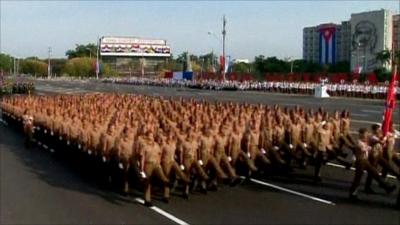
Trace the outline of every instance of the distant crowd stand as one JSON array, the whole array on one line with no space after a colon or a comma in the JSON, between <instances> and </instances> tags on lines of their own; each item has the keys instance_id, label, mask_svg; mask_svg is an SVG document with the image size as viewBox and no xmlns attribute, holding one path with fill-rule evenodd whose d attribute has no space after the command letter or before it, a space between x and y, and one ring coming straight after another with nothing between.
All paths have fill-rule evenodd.
<instances>
[{"instance_id":1,"label":"distant crowd stand","mask_svg":"<svg viewBox=\"0 0 400 225\"><path fill-rule=\"evenodd\" d=\"M184 87L188 88L212 90L251 91L271 92L276 93L296 94L313 95L315 88L322 84L319 82L283 81L246 81L226 80L224 81L212 79L196 80L172 79L168 78L153 78L132 77L128 78L105 78L100 81L107 83L153 86L172 87ZM343 82L341 83L325 83L328 94L332 96L365 98L380 99L386 98L388 84L384 83L375 84L363 83L349 83ZM400 88L397 86L397 97L400 98Z\"/></svg>"},{"instance_id":2,"label":"distant crowd stand","mask_svg":"<svg viewBox=\"0 0 400 225\"><path fill-rule=\"evenodd\" d=\"M1 80L0 83L0 95L19 94L26 94L33 93L35 89L33 82L25 81L5 80Z\"/></svg>"}]
</instances>

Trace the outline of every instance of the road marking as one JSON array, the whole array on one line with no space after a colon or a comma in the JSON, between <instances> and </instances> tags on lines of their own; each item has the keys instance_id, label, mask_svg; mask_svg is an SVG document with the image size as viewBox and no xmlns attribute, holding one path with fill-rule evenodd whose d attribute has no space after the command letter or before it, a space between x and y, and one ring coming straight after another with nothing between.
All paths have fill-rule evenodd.
<instances>
[{"instance_id":1,"label":"road marking","mask_svg":"<svg viewBox=\"0 0 400 225\"><path fill-rule=\"evenodd\" d=\"M351 122L357 123L372 124L379 124L377 123L381 124L381 122L372 121L362 120L358 120L352 119Z\"/></svg>"},{"instance_id":2,"label":"road marking","mask_svg":"<svg viewBox=\"0 0 400 225\"><path fill-rule=\"evenodd\" d=\"M351 122L365 124L372 124L370 125L375 124L381 125L382 124L382 120L381 122L376 121L372 121L360 120L352 119ZM400 125L396 123L397 124L393 124L394 127L399 127Z\"/></svg>"},{"instance_id":3,"label":"road marking","mask_svg":"<svg viewBox=\"0 0 400 225\"><path fill-rule=\"evenodd\" d=\"M300 104L290 103L281 103L282 105L291 106L297 106Z\"/></svg>"},{"instance_id":4,"label":"road marking","mask_svg":"<svg viewBox=\"0 0 400 225\"><path fill-rule=\"evenodd\" d=\"M310 199L316 201L326 204L331 205L336 205L333 202L316 197L302 193L292 190L282 187L272 184L262 181L251 178L250 179L251 181L255 183L269 187L295 195ZM244 177L240 177L243 179L244 179Z\"/></svg>"},{"instance_id":5,"label":"road marking","mask_svg":"<svg viewBox=\"0 0 400 225\"><path fill-rule=\"evenodd\" d=\"M188 223L180 219L165 211L155 206L151 206L153 207L148 207L151 209L161 215L168 218L169 219L173 221L178 224L183 225L189 225ZM135 201L141 204L144 204L144 200L140 198L135 198Z\"/></svg>"},{"instance_id":6,"label":"road marking","mask_svg":"<svg viewBox=\"0 0 400 225\"><path fill-rule=\"evenodd\" d=\"M360 110L363 112L375 114L383 114L383 111L379 110Z\"/></svg>"},{"instance_id":7,"label":"road marking","mask_svg":"<svg viewBox=\"0 0 400 225\"><path fill-rule=\"evenodd\" d=\"M333 167L341 168L345 168L345 166L333 163L328 162L328 163L325 164ZM392 175L387 175L387 177L392 179L396 179L396 177ZM355 168L353 167L349 168L353 171L355 171ZM363 172L366 173L366 171ZM380 174L381 176L381 173Z\"/></svg>"},{"instance_id":8,"label":"road marking","mask_svg":"<svg viewBox=\"0 0 400 225\"><path fill-rule=\"evenodd\" d=\"M361 114L355 113L351 113L352 116L367 117L369 115L366 114Z\"/></svg>"}]
</instances>

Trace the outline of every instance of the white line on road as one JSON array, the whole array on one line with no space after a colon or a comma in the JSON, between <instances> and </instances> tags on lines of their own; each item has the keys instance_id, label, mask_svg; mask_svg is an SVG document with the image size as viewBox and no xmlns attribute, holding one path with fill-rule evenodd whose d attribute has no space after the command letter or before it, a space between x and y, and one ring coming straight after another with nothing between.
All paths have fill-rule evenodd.
<instances>
[{"instance_id":1,"label":"white line on road","mask_svg":"<svg viewBox=\"0 0 400 225\"><path fill-rule=\"evenodd\" d=\"M178 224L183 225L189 225L188 223L180 219L165 211L155 206L150 206L152 207L148 207L159 214L164 216ZM144 200L140 198L135 198L135 201L141 204L144 204Z\"/></svg>"},{"instance_id":2,"label":"white line on road","mask_svg":"<svg viewBox=\"0 0 400 225\"><path fill-rule=\"evenodd\" d=\"M381 110L360 110L363 112L377 114L383 114L383 111Z\"/></svg>"},{"instance_id":3,"label":"white line on road","mask_svg":"<svg viewBox=\"0 0 400 225\"><path fill-rule=\"evenodd\" d=\"M250 179L251 181L258 184L266 186L282 191L287 192L291 194L299 196L310 199L316 201L326 204L331 205L336 205L333 202L316 197L302 193L292 190L282 187L272 184L262 181L251 178ZM242 178L244 178L243 176Z\"/></svg>"},{"instance_id":4,"label":"white line on road","mask_svg":"<svg viewBox=\"0 0 400 225\"><path fill-rule=\"evenodd\" d=\"M352 116L365 117L369 116L366 114L365 114L351 113Z\"/></svg>"},{"instance_id":5,"label":"white line on road","mask_svg":"<svg viewBox=\"0 0 400 225\"><path fill-rule=\"evenodd\" d=\"M380 125L381 122L372 121L362 120L358 120L352 119L351 122L358 123L371 124L375 124L379 123Z\"/></svg>"},{"instance_id":6,"label":"white line on road","mask_svg":"<svg viewBox=\"0 0 400 225\"><path fill-rule=\"evenodd\" d=\"M343 168L344 170L345 166L333 163L328 162L327 164L326 162L326 165L339 168ZM391 175L387 175L387 177L392 179L396 179L396 177ZM353 171L355 171L355 168L353 167L349 168ZM364 172L365 174L365 171ZM381 176L381 173L380 174Z\"/></svg>"}]
</instances>

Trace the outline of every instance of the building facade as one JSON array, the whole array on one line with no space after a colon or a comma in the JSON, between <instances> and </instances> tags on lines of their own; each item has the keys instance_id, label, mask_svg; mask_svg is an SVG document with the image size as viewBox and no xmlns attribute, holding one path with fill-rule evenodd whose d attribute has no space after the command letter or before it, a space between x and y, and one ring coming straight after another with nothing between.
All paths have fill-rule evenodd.
<instances>
[{"instance_id":1,"label":"building facade","mask_svg":"<svg viewBox=\"0 0 400 225\"><path fill-rule=\"evenodd\" d=\"M303 28L303 59L316 63L321 64L334 64L338 62L346 61L350 61L349 47L350 49L350 42L347 40L350 35L350 26L349 22L345 21L340 24L335 24L331 23L327 24L321 24L317 26Z\"/></svg>"},{"instance_id":2,"label":"building facade","mask_svg":"<svg viewBox=\"0 0 400 225\"><path fill-rule=\"evenodd\" d=\"M303 59L309 61L320 64L333 64L346 61L350 63L352 71L370 72L377 68L384 67L387 69L391 68L390 63L384 63L376 60L376 54L384 50L400 49L399 22L399 15L392 16L391 12L387 10L382 9L380 10L352 14L350 20L341 22L341 24L328 23L310 27L303 28Z\"/></svg>"},{"instance_id":3,"label":"building facade","mask_svg":"<svg viewBox=\"0 0 400 225\"><path fill-rule=\"evenodd\" d=\"M372 72L375 69L383 67L387 69L391 69L391 63L380 62L376 57L378 53L384 50L392 51L393 41L392 43L393 35L393 28L392 23L393 17L390 11L382 9L381 10L352 14L350 22L351 26L351 58L350 62L352 71L358 70L364 73Z\"/></svg>"},{"instance_id":4,"label":"building facade","mask_svg":"<svg viewBox=\"0 0 400 225\"><path fill-rule=\"evenodd\" d=\"M393 47L395 52L400 50L400 14L393 16Z\"/></svg>"}]
</instances>

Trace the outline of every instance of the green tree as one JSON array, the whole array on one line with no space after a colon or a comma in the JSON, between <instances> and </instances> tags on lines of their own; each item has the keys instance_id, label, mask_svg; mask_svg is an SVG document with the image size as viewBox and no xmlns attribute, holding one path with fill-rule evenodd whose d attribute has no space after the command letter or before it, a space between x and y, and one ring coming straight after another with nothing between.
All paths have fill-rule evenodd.
<instances>
[{"instance_id":1,"label":"green tree","mask_svg":"<svg viewBox=\"0 0 400 225\"><path fill-rule=\"evenodd\" d=\"M85 45L81 44L76 44L76 45L75 49L68 50L66 53L66 56L70 59L78 57L89 57L96 58L97 50L97 45L92 43L90 43Z\"/></svg>"},{"instance_id":2,"label":"green tree","mask_svg":"<svg viewBox=\"0 0 400 225\"><path fill-rule=\"evenodd\" d=\"M8 71L12 70L13 66L13 59L10 55L2 53L0 53L0 71L10 72Z\"/></svg>"},{"instance_id":3,"label":"green tree","mask_svg":"<svg viewBox=\"0 0 400 225\"><path fill-rule=\"evenodd\" d=\"M376 60L380 61L383 65L388 64L390 62L391 56L391 51L389 50L384 50L382 51L377 53L376 56Z\"/></svg>"},{"instance_id":4,"label":"green tree","mask_svg":"<svg viewBox=\"0 0 400 225\"><path fill-rule=\"evenodd\" d=\"M111 66L107 64L103 64L101 67L101 74L103 74L103 76L108 77L114 77L119 75L118 72L111 68Z\"/></svg>"},{"instance_id":5,"label":"green tree","mask_svg":"<svg viewBox=\"0 0 400 225\"><path fill-rule=\"evenodd\" d=\"M347 61L343 61L341 62L337 62L336 64L332 64L328 66L328 72L333 73L341 73L350 72L350 63Z\"/></svg>"},{"instance_id":6,"label":"green tree","mask_svg":"<svg viewBox=\"0 0 400 225\"><path fill-rule=\"evenodd\" d=\"M52 74L57 76L61 76L64 71L64 69L68 60L66 59L62 59L62 58L60 59L51 59L51 64Z\"/></svg>"},{"instance_id":7,"label":"green tree","mask_svg":"<svg viewBox=\"0 0 400 225\"><path fill-rule=\"evenodd\" d=\"M251 64L246 63L242 62L238 63L233 64L232 69L233 72L238 73L249 73L251 68Z\"/></svg>"},{"instance_id":8,"label":"green tree","mask_svg":"<svg viewBox=\"0 0 400 225\"><path fill-rule=\"evenodd\" d=\"M69 59L65 66L64 72L71 76L84 77L94 76L95 74L95 66L96 59L93 58L91 59L87 57L81 57L77 58Z\"/></svg>"},{"instance_id":9,"label":"green tree","mask_svg":"<svg viewBox=\"0 0 400 225\"><path fill-rule=\"evenodd\" d=\"M21 69L21 72L25 74L29 74L35 76L47 76L48 72L48 64L38 60L34 59L26 59L22 61L20 65Z\"/></svg>"}]
</instances>

